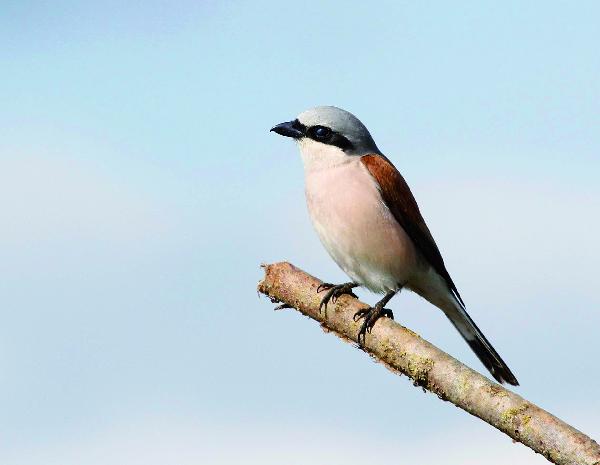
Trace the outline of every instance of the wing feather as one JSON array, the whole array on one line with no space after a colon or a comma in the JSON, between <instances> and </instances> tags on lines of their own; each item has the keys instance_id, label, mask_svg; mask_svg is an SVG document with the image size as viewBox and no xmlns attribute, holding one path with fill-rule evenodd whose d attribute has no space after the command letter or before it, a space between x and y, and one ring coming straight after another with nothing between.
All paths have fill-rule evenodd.
<instances>
[{"instance_id":1,"label":"wing feather","mask_svg":"<svg viewBox=\"0 0 600 465\"><path fill-rule=\"evenodd\" d=\"M378 154L369 154L361 157L361 161L373 177L377 181L383 200L395 218L411 239L417 248L427 261L445 281L460 303L464 306L464 303L455 285L446 268L441 254L421 214L417 203L408 185L400 173L385 156Z\"/></svg>"}]
</instances>

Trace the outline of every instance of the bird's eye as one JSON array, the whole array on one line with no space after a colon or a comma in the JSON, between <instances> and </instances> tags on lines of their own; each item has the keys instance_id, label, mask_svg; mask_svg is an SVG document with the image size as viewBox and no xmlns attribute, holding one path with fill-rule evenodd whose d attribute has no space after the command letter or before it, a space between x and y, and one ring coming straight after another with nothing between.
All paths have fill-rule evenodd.
<instances>
[{"instance_id":1,"label":"bird's eye","mask_svg":"<svg viewBox=\"0 0 600 465\"><path fill-rule=\"evenodd\" d=\"M321 140L325 140L329 138L332 133L331 129L321 126L315 126L312 131L314 135L315 139Z\"/></svg>"}]
</instances>

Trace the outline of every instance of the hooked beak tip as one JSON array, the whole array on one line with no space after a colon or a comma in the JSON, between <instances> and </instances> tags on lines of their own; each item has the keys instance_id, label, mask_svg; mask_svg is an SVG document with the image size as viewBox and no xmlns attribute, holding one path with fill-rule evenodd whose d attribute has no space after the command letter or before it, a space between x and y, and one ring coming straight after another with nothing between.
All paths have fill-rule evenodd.
<instances>
[{"instance_id":1,"label":"hooked beak tip","mask_svg":"<svg viewBox=\"0 0 600 465\"><path fill-rule=\"evenodd\" d=\"M291 121L287 122L281 123L277 125L270 129L270 132L274 132L278 134L286 137L290 137L296 139L298 139L304 136L303 131L297 126L299 126L296 121Z\"/></svg>"}]
</instances>

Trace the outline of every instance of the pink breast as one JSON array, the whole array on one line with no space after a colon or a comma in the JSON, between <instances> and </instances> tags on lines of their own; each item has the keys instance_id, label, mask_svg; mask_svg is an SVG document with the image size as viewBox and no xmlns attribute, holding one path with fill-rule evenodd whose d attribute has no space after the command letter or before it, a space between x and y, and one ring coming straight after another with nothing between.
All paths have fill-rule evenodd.
<instances>
[{"instance_id":1,"label":"pink breast","mask_svg":"<svg viewBox=\"0 0 600 465\"><path fill-rule=\"evenodd\" d=\"M375 182L363 165L357 159L358 163L353 162L307 175L306 184L307 202L312 221L323 244L340 267L353 278L372 288L379 287L380 283L384 283L383 287L390 287L407 281L417 267L417 254L413 243L382 202Z\"/></svg>"}]
</instances>

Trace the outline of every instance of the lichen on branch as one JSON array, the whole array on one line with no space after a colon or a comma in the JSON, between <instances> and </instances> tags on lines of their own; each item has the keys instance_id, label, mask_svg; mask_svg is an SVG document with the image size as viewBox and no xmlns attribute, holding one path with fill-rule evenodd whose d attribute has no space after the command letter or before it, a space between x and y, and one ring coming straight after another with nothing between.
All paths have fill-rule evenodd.
<instances>
[{"instance_id":1,"label":"lichen on branch","mask_svg":"<svg viewBox=\"0 0 600 465\"><path fill-rule=\"evenodd\" d=\"M420 386L486 422L545 457L551 462L560 465L600 465L600 447L597 442L534 404L473 370L439 349L409 329L387 318L381 318L366 339L363 349L394 372L401 373L412 379L414 384ZM350 295L342 295L334 303L330 303L326 312L319 312L320 296L316 291L321 281L288 263L282 262L264 266L265 276L258 286L258 290L273 301L282 303L281 308L293 308L319 322L323 328L348 342L356 342L360 323L353 320L353 315L360 309L369 307Z\"/></svg>"}]
</instances>

